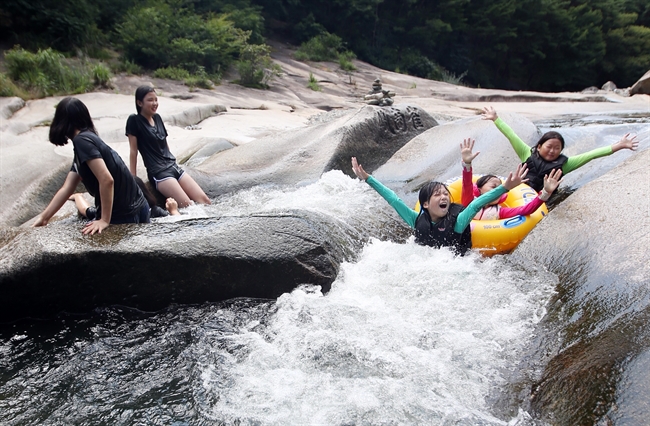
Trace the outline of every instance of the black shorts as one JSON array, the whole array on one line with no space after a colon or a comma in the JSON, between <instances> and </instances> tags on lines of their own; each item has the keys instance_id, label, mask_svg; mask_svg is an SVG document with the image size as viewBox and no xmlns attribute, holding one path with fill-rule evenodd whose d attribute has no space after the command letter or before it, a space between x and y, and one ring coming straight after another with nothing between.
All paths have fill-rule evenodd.
<instances>
[{"instance_id":1,"label":"black shorts","mask_svg":"<svg viewBox=\"0 0 650 426\"><path fill-rule=\"evenodd\" d=\"M154 174L147 175L150 182L155 184L156 189L158 188L158 184L163 181L168 179L172 179L180 180L185 173L183 169L176 164Z\"/></svg>"}]
</instances>

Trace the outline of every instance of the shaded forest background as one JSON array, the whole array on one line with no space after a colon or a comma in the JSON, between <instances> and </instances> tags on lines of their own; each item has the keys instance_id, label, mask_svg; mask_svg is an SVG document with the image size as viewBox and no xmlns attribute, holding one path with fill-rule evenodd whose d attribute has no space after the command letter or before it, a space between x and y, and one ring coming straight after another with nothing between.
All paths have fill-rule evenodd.
<instances>
[{"instance_id":1,"label":"shaded forest background","mask_svg":"<svg viewBox=\"0 0 650 426\"><path fill-rule=\"evenodd\" d=\"M242 66L242 56L263 57L268 51L265 41L269 38L300 45L316 40L339 53L343 52L382 68L432 79L440 79L446 74L461 77L466 84L488 88L547 91L580 90L612 80L620 87L630 86L650 68L650 2L646 0L59 0L5 0L0 6L0 39L5 49L17 45L29 51L50 48L69 56L108 59L111 52L118 52L121 63L135 69L158 70L217 76L232 65Z\"/></svg>"}]
</instances>

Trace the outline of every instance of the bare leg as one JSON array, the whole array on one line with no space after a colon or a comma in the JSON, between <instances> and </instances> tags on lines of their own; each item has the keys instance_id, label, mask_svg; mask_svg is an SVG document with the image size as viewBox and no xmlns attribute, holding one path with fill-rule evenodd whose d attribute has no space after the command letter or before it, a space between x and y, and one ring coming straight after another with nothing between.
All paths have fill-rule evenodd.
<instances>
[{"instance_id":1,"label":"bare leg","mask_svg":"<svg viewBox=\"0 0 650 426\"><path fill-rule=\"evenodd\" d=\"M185 192L177 180L173 178L169 178L157 183L157 188L159 192L163 194L167 198L172 197L177 201L178 207L183 208L188 206L192 204L191 200Z\"/></svg>"},{"instance_id":2,"label":"bare leg","mask_svg":"<svg viewBox=\"0 0 650 426\"><path fill-rule=\"evenodd\" d=\"M197 203L204 204L211 204L210 200L204 192L192 177L188 174L184 173L179 182L184 191L189 197L191 199Z\"/></svg>"},{"instance_id":3,"label":"bare leg","mask_svg":"<svg viewBox=\"0 0 650 426\"><path fill-rule=\"evenodd\" d=\"M79 193L75 193L70 196L68 200L74 201L77 209L80 215L86 217L86 212L88 208L90 205L83 195L83 194Z\"/></svg>"}]
</instances>

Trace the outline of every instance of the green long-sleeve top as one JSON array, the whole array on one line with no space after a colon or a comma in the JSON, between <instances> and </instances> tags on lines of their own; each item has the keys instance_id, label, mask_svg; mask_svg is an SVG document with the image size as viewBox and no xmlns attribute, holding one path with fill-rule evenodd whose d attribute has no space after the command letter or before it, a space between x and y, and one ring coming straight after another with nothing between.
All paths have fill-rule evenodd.
<instances>
[{"instance_id":1,"label":"green long-sleeve top","mask_svg":"<svg viewBox=\"0 0 650 426\"><path fill-rule=\"evenodd\" d=\"M411 228L415 228L415 224L419 213L412 209L391 190L386 187L373 177L369 176L366 181L375 190L394 208L399 215ZM460 213L454 226L455 233L462 233L474 217L483 206L497 199L503 194L509 191L501 184L500 186L476 198Z\"/></svg>"},{"instance_id":2,"label":"green long-sleeve top","mask_svg":"<svg viewBox=\"0 0 650 426\"><path fill-rule=\"evenodd\" d=\"M531 156L531 147L524 143L519 137L501 118L497 118L494 122L496 126L509 141L522 163L526 161ZM574 156L568 158L567 162L563 165L562 170L564 175L582 166L592 160L601 157L607 156L613 153L611 146L605 146Z\"/></svg>"}]
</instances>

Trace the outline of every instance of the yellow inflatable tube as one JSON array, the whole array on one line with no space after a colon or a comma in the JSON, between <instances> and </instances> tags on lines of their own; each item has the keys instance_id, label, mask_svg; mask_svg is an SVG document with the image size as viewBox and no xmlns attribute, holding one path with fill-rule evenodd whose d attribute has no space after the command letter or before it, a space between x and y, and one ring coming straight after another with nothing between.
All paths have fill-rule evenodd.
<instances>
[{"instance_id":1,"label":"yellow inflatable tube","mask_svg":"<svg viewBox=\"0 0 650 426\"><path fill-rule=\"evenodd\" d=\"M484 255L490 256L496 254L503 254L512 251L548 212L545 203L532 214L527 216L515 216L510 218L498 220L471 220L472 248L478 250ZM506 200L499 204L504 207L517 207L525 205L536 197L537 193L526 184L521 184L508 192ZM462 177L447 183L452 202L461 204ZM481 176L476 174L473 178L474 183ZM419 201L415 210L420 211Z\"/></svg>"}]
</instances>

